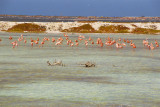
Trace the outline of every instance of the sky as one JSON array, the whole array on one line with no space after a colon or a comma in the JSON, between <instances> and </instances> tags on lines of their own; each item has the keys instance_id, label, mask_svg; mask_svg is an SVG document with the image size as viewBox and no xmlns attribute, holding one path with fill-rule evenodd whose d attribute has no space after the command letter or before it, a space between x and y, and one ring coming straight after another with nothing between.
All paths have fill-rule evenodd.
<instances>
[{"instance_id":1,"label":"sky","mask_svg":"<svg viewBox=\"0 0 160 107\"><path fill-rule=\"evenodd\" d=\"M0 0L0 14L17 15L37 15L56 16L97 16L116 17L122 17L126 16L131 17L137 16L135 17L141 16L145 16L156 17L156 16L160 17L160 0Z\"/></svg>"}]
</instances>

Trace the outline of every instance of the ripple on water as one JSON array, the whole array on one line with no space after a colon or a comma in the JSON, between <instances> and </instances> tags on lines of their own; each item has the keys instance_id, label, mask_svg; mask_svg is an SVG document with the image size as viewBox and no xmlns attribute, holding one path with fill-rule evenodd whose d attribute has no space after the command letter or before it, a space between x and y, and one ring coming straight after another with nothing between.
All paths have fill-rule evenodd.
<instances>
[{"instance_id":1,"label":"ripple on water","mask_svg":"<svg viewBox=\"0 0 160 107\"><path fill-rule=\"evenodd\" d=\"M154 91L147 87L150 85L137 84L131 85L121 84L117 85L111 84L103 84L93 83L83 82L63 81L62 81L43 82L39 82L28 84L8 85L6 86L12 87L16 87L15 89L9 90L2 90L0 93L1 96L18 96L24 98L35 98L42 99L40 98L48 99L61 100L76 101L89 102L106 103L104 102L110 103L127 104L136 105L136 103L141 103L147 101L158 102L160 98L160 93L158 90L154 90ZM154 85L151 86L154 87Z\"/></svg>"}]
</instances>

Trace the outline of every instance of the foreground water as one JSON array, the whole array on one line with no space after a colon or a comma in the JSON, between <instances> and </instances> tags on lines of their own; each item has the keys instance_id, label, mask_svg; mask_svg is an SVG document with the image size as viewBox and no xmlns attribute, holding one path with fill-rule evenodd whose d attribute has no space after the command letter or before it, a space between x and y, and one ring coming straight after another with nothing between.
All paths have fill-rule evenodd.
<instances>
[{"instance_id":1,"label":"foreground water","mask_svg":"<svg viewBox=\"0 0 160 107\"><path fill-rule=\"evenodd\" d=\"M0 105L3 106L58 106L62 107L71 106L81 107L85 106L90 107L96 106L119 107L158 107L160 104L160 55L160 51L159 47L154 50L149 50L143 47L142 40L149 37L149 41L154 42L154 38L160 41L160 35L142 35L98 34L84 34L87 38L90 36L95 40L100 36L103 40L108 36L118 39L119 37L124 38L132 39L138 48L134 49L128 46L122 49L116 49L115 46L109 47L104 46L103 48L97 47L96 45L92 46L89 45L87 48L81 42L79 47L70 47L65 44L61 46L55 46L52 42L47 42L44 46L40 48L36 45L31 48L29 40L32 36L33 39L38 37L41 39L46 36L50 38L54 36L56 38L64 35L60 34L25 34L28 41L26 45L21 42L18 47L13 49L9 39L10 34L14 36L12 41L17 40L20 34L10 33L0 33L0 37L2 40L0 43ZM54 62L55 58L56 59L62 60L66 67L56 66L48 66L46 61ZM96 63L96 68L86 68L78 64L88 62L86 61L91 61ZM77 38L78 34L68 34L73 41Z\"/></svg>"}]
</instances>

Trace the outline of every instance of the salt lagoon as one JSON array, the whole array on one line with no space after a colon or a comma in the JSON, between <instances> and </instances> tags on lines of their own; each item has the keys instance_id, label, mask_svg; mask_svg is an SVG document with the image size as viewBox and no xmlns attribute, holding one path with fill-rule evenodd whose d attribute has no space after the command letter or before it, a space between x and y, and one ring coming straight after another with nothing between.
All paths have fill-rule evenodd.
<instances>
[{"instance_id":1,"label":"salt lagoon","mask_svg":"<svg viewBox=\"0 0 160 107\"><path fill-rule=\"evenodd\" d=\"M66 45L65 43L59 46L55 46L55 44L49 41L45 43L43 47L39 47L38 45L31 46L29 42L30 38L36 39L38 36L40 40L45 37L49 37L50 38L55 37L57 40L60 36L63 37L63 34L58 33L56 34L31 34L27 33L23 36L29 41L25 44L21 42L18 47L12 48L11 41L17 40L21 34L15 33L0 33L0 37L2 40L0 43L0 106L52 106L69 107L73 106L80 107L84 106L95 107L99 106L116 107L153 107L151 106L158 107L160 103L160 53L160 48L155 48L154 50L150 50L144 47L142 43L144 39L148 38L149 41L153 43L155 39L160 42L160 35L151 35L121 34L82 34L88 39L90 35L94 41L99 37L104 41L108 36L115 39L122 38L127 38L131 40L135 43L137 48L134 49L128 46L118 50L115 46L110 47L106 46L102 47L99 47L95 44L91 46L90 43L87 47L82 43L77 47L75 46L71 47ZM61 59L66 66L65 67L57 66L48 66L46 61L54 62L55 59ZM83 63L87 61L91 61L96 63L96 67L90 68L86 68L78 64ZM75 40L78 36L78 34L68 34L69 38ZM13 36L13 40L8 40L9 36Z\"/></svg>"}]
</instances>

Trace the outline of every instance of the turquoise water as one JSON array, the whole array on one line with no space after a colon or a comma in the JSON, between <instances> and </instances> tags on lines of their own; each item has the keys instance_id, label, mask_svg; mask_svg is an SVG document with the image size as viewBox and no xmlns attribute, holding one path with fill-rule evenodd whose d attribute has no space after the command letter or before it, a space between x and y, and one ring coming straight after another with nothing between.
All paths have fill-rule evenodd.
<instances>
[{"instance_id":1,"label":"turquoise water","mask_svg":"<svg viewBox=\"0 0 160 107\"><path fill-rule=\"evenodd\" d=\"M9 33L0 33L0 37L2 40L0 44L0 104L4 106L8 106L12 105L19 106L17 105L25 106L23 105L33 106L31 105L38 106L74 106L107 106L142 107L158 107L160 103L160 53L159 47L154 50L149 50L143 47L142 42L143 39L148 38L150 42L154 42L154 38L160 41L160 35L136 35L130 34L126 35L120 34L84 34L87 39L90 35L94 39L95 43L98 37L102 37L103 41L109 36L117 40L119 37L124 38L132 39L138 48L134 49L127 45L127 46L122 49L118 49L114 46L110 47L105 46L102 48L96 45L85 47L84 43L80 43L80 47L71 47L67 46L65 40L62 46L56 46L50 41L46 42L44 46L40 48L37 44L31 47L29 41L31 37L36 39L38 36L40 40L44 37L49 37L50 39L53 37L57 38L61 36L63 37L63 34L24 34L28 41L26 45L23 42L19 43L19 46L13 49L10 42L18 39L21 34ZM54 62L55 59L60 60L65 64L65 67L57 66L48 66L46 61ZM96 63L96 67L92 68L86 68L78 64L88 62L86 61L91 61ZM78 34L68 34L73 41L78 37ZM11 34L13 36L13 40L8 39Z\"/></svg>"}]
</instances>

